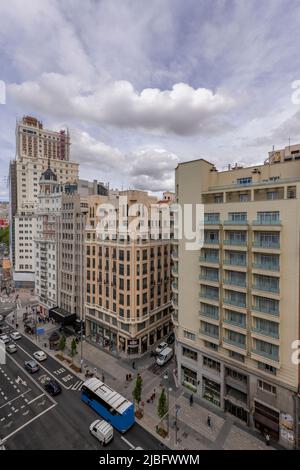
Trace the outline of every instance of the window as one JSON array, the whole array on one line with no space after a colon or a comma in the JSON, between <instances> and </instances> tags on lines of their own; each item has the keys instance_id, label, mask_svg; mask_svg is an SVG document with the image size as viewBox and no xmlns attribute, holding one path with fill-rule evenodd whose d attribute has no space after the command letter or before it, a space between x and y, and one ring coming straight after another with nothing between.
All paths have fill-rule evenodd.
<instances>
[{"instance_id":1,"label":"window","mask_svg":"<svg viewBox=\"0 0 300 470\"><path fill-rule=\"evenodd\" d=\"M245 357L243 355L233 351L229 351L229 357L231 357L231 358L240 362L244 362L245 361Z\"/></svg>"},{"instance_id":2,"label":"window","mask_svg":"<svg viewBox=\"0 0 300 470\"><path fill-rule=\"evenodd\" d=\"M192 341L195 341L196 337L197 336L193 333L189 332L185 330L184 331L184 337Z\"/></svg>"},{"instance_id":3,"label":"window","mask_svg":"<svg viewBox=\"0 0 300 470\"><path fill-rule=\"evenodd\" d=\"M204 221L208 223L218 223L220 220L220 214L218 213L205 213L204 216Z\"/></svg>"},{"instance_id":4,"label":"window","mask_svg":"<svg viewBox=\"0 0 300 470\"><path fill-rule=\"evenodd\" d=\"M218 351L218 346L215 344L208 341L204 341L204 345L205 347L213 350Z\"/></svg>"},{"instance_id":5,"label":"window","mask_svg":"<svg viewBox=\"0 0 300 470\"><path fill-rule=\"evenodd\" d=\"M264 371L273 375L276 375L276 368L268 364L262 363L263 362L258 362L258 367L259 369Z\"/></svg>"},{"instance_id":6,"label":"window","mask_svg":"<svg viewBox=\"0 0 300 470\"><path fill-rule=\"evenodd\" d=\"M183 346L182 349L182 354L183 356L193 360L196 361L198 357L197 352Z\"/></svg>"},{"instance_id":7,"label":"window","mask_svg":"<svg viewBox=\"0 0 300 470\"><path fill-rule=\"evenodd\" d=\"M248 185L252 183L252 177L246 177L242 178L238 178L236 181L237 184L240 185Z\"/></svg>"},{"instance_id":8,"label":"window","mask_svg":"<svg viewBox=\"0 0 300 470\"><path fill-rule=\"evenodd\" d=\"M215 370L215 371L220 372L221 368L220 363L208 357L204 356L203 357L203 367L204 367Z\"/></svg>"},{"instance_id":9,"label":"window","mask_svg":"<svg viewBox=\"0 0 300 470\"><path fill-rule=\"evenodd\" d=\"M243 222L247 221L247 212L230 212L228 215L230 221L235 222Z\"/></svg>"},{"instance_id":10,"label":"window","mask_svg":"<svg viewBox=\"0 0 300 470\"><path fill-rule=\"evenodd\" d=\"M270 393L274 395L276 395L276 387L270 384L259 379L258 382L258 388L266 392Z\"/></svg>"}]
</instances>

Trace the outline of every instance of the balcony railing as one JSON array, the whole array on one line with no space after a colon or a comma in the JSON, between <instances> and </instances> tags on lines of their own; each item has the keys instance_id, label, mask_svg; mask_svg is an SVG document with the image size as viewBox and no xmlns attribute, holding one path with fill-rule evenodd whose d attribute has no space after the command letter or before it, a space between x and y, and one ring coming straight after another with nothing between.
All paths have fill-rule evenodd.
<instances>
[{"instance_id":1,"label":"balcony railing","mask_svg":"<svg viewBox=\"0 0 300 470\"><path fill-rule=\"evenodd\" d=\"M280 268L279 264L269 263L254 263L253 266L254 269L260 269L264 270L279 271L280 269Z\"/></svg>"},{"instance_id":2,"label":"balcony railing","mask_svg":"<svg viewBox=\"0 0 300 470\"><path fill-rule=\"evenodd\" d=\"M200 262L205 262L217 264L219 263L219 258L217 257L209 256L203 257L205 256L200 256L199 259Z\"/></svg>"},{"instance_id":3,"label":"balcony railing","mask_svg":"<svg viewBox=\"0 0 300 470\"><path fill-rule=\"evenodd\" d=\"M246 246L247 244L247 240L233 239L225 239L224 242L225 245L229 245L242 246Z\"/></svg>"},{"instance_id":4,"label":"balcony railing","mask_svg":"<svg viewBox=\"0 0 300 470\"><path fill-rule=\"evenodd\" d=\"M253 247L262 248L280 249L280 242L278 241L259 240L254 240L253 243Z\"/></svg>"},{"instance_id":5,"label":"balcony railing","mask_svg":"<svg viewBox=\"0 0 300 470\"><path fill-rule=\"evenodd\" d=\"M252 326L251 331L254 333L260 334L266 336L273 337L271 338L279 339L279 332L273 332L265 329L253 327Z\"/></svg>"},{"instance_id":6,"label":"balcony railing","mask_svg":"<svg viewBox=\"0 0 300 470\"><path fill-rule=\"evenodd\" d=\"M219 240L220 239L206 239L205 237L204 242L204 244L211 244L215 245L220 243Z\"/></svg>"},{"instance_id":7,"label":"balcony railing","mask_svg":"<svg viewBox=\"0 0 300 470\"><path fill-rule=\"evenodd\" d=\"M242 266L247 266L247 264L246 260L234 259L225 259L224 262L225 265L229 265Z\"/></svg>"},{"instance_id":8,"label":"balcony railing","mask_svg":"<svg viewBox=\"0 0 300 470\"><path fill-rule=\"evenodd\" d=\"M204 298L212 300L219 301L219 296L218 294L214 294L210 292L206 292L202 291L204 292L200 292L199 296L200 298Z\"/></svg>"},{"instance_id":9,"label":"balcony railing","mask_svg":"<svg viewBox=\"0 0 300 470\"><path fill-rule=\"evenodd\" d=\"M199 315L215 320L219 320L219 313L217 312L210 312L203 310L199 310Z\"/></svg>"},{"instance_id":10,"label":"balcony railing","mask_svg":"<svg viewBox=\"0 0 300 470\"><path fill-rule=\"evenodd\" d=\"M257 311L258 312L272 315L277 316L279 315L279 309L275 309L264 307L257 305L253 305L252 308L253 311Z\"/></svg>"},{"instance_id":11,"label":"balcony railing","mask_svg":"<svg viewBox=\"0 0 300 470\"><path fill-rule=\"evenodd\" d=\"M278 354L271 354L264 351L259 350L255 349L252 349L252 351L253 353L266 358L276 362L279 362L279 359Z\"/></svg>"},{"instance_id":12,"label":"balcony railing","mask_svg":"<svg viewBox=\"0 0 300 470\"><path fill-rule=\"evenodd\" d=\"M281 221L280 220L262 219L257 219L252 221L252 225L281 225Z\"/></svg>"},{"instance_id":13,"label":"balcony railing","mask_svg":"<svg viewBox=\"0 0 300 470\"><path fill-rule=\"evenodd\" d=\"M252 288L256 290L260 290L262 291L275 293L279 293L279 286L273 286L267 283L259 282L255 282Z\"/></svg>"},{"instance_id":14,"label":"balcony railing","mask_svg":"<svg viewBox=\"0 0 300 470\"><path fill-rule=\"evenodd\" d=\"M224 303L231 305L238 306L236 307L246 308L246 302L245 302L241 300L235 299L225 298L224 301Z\"/></svg>"},{"instance_id":15,"label":"balcony railing","mask_svg":"<svg viewBox=\"0 0 300 470\"><path fill-rule=\"evenodd\" d=\"M233 220L229 219L231 220L226 220L224 221L224 225L248 225L248 220Z\"/></svg>"},{"instance_id":16,"label":"balcony railing","mask_svg":"<svg viewBox=\"0 0 300 470\"><path fill-rule=\"evenodd\" d=\"M229 319L225 319L222 321L226 324L232 325L237 327L245 329L246 327L246 321L242 322L241 321L237 321Z\"/></svg>"},{"instance_id":17,"label":"balcony railing","mask_svg":"<svg viewBox=\"0 0 300 470\"><path fill-rule=\"evenodd\" d=\"M241 287L246 287L246 280L238 279L232 279L228 278L230 279L225 279L224 284L229 285L230 285Z\"/></svg>"},{"instance_id":18,"label":"balcony railing","mask_svg":"<svg viewBox=\"0 0 300 470\"><path fill-rule=\"evenodd\" d=\"M241 343L225 337L223 337L223 340L224 342L232 345L242 349L246 349L246 344Z\"/></svg>"},{"instance_id":19,"label":"balcony railing","mask_svg":"<svg viewBox=\"0 0 300 470\"><path fill-rule=\"evenodd\" d=\"M205 218L204 219L204 224L207 225L219 225L221 223L219 219L210 220Z\"/></svg>"},{"instance_id":20,"label":"balcony railing","mask_svg":"<svg viewBox=\"0 0 300 470\"><path fill-rule=\"evenodd\" d=\"M204 280L216 282L219 282L219 278L217 274L217 276L209 274L200 274L199 276L199 280Z\"/></svg>"},{"instance_id":21,"label":"balcony railing","mask_svg":"<svg viewBox=\"0 0 300 470\"><path fill-rule=\"evenodd\" d=\"M199 332L204 335L217 339L219 339L219 333L216 333L212 331L208 331L204 329L200 328Z\"/></svg>"}]
</instances>

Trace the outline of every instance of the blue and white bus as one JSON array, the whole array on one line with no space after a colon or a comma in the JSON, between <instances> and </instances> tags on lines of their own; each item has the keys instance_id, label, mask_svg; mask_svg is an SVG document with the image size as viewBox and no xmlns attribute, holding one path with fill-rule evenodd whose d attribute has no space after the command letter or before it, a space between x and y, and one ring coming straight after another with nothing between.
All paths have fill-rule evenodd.
<instances>
[{"instance_id":1,"label":"blue and white bus","mask_svg":"<svg viewBox=\"0 0 300 470\"><path fill-rule=\"evenodd\" d=\"M96 378L87 379L82 386L81 393L81 400L86 403L100 415L105 420L122 433L126 432L135 422L134 408L134 404L116 392L103 382Z\"/></svg>"}]
</instances>

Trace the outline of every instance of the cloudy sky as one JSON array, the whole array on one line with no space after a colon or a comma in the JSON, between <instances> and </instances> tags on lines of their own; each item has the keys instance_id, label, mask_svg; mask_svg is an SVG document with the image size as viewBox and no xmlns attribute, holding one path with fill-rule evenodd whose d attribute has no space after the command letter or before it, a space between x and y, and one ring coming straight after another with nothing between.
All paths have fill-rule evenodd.
<instances>
[{"instance_id":1,"label":"cloudy sky","mask_svg":"<svg viewBox=\"0 0 300 470\"><path fill-rule=\"evenodd\" d=\"M15 157L15 121L24 114L32 114L43 120L45 127L56 128L69 127L72 141L71 158L81 162L80 177L109 181L112 187L134 187L156 191L172 189L174 169L178 162L203 157L216 163L219 169L230 163L257 163L262 161L273 145L277 148L300 141L300 106L291 99L293 82L300 79L300 4L299 0L139 0L9 0L0 0L0 78L6 85L6 104L0 104L0 198L8 197L6 182L9 160Z\"/></svg>"}]
</instances>

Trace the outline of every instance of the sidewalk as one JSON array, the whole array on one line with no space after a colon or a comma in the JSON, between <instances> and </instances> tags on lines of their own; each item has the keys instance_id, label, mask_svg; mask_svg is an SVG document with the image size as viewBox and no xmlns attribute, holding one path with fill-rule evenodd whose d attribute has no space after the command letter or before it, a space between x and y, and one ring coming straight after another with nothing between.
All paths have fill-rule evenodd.
<instances>
[{"instance_id":1,"label":"sidewalk","mask_svg":"<svg viewBox=\"0 0 300 470\"><path fill-rule=\"evenodd\" d=\"M132 394L137 373L140 373L143 379L143 389L142 396L144 416L137 422L157 438L164 445L172 449L185 450L207 450L211 449L238 450L275 450L272 444L268 447L258 434L245 428L230 415L226 415L202 400L195 399L193 405L189 405L189 392L184 389L177 389L170 369L168 383L164 383L163 374L155 374L148 368L153 362L153 358L144 357L140 360L135 360L136 368L132 369L132 362L115 357L99 349L85 340L83 346L83 369L96 370L96 375L110 386L128 399L132 401ZM158 399L163 385L166 390L171 383L172 389L169 393L170 411L169 430L169 438L163 439L157 434L156 427L160 421L157 412ZM59 328L51 323L42 324L46 332L38 342L35 336L25 334L29 338L48 354L56 358L57 351L50 351L47 338L52 331ZM177 422L177 444L175 440L175 404L180 406ZM74 364L80 365L80 343L77 354L74 359ZM147 399L156 389L156 397L153 403L147 403ZM65 355L70 351L71 337L68 337ZM19 331L24 334L24 326L22 321L19 321ZM128 373L132 374L133 380L129 382L125 381ZM211 429L207 425L207 419L208 413L211 417ZM76 373L80 379L85 380L84 373ZM64 361L64 367L68 367Z\"/></svg>"}]
</instances>

